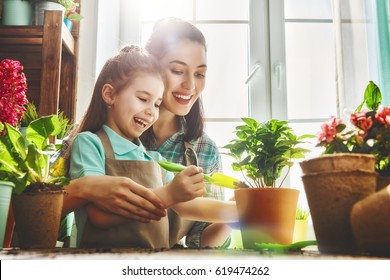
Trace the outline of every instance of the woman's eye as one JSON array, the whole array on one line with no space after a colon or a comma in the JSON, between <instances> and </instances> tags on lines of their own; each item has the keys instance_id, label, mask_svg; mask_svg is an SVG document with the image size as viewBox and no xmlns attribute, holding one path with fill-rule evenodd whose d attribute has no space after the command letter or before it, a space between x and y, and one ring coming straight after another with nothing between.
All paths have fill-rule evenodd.
<instances>
[{"instance_id":1,"label":"woman's eye","mask_svg":"<svg viewBox=\"0 0 390 280\"><path fill-rule=\"evenodd\" d=\"M205 73L197 73L196 72L195 77L200 78L205 78Z\"/></svg>"},{"instance_id":2,"label":"woman's eye","mask_svg":"<svg viewBox=\"0 0 390 280\"><path fill-rule=\"evenodd\" d=\"M161 104L155 104L155 107L158 108L159 108Z\"/></svg>"},{"instance_id":3,"label":"woman's eye","mask_svg":"<svg viewBox=\"0 0 390 280\"><path fill-rule=\"evenodd\" d=\"M148 101L144 98L139 97L137 98L143 102L144 102Z\"/></svg>"}]
</instances>

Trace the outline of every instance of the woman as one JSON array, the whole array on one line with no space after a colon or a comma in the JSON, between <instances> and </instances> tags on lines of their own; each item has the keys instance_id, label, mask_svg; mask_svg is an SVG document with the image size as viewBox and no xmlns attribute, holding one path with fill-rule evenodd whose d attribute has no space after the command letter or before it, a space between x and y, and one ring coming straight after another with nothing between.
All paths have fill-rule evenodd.
<instances>
[{"instance_id":1,"label":"woman","mask_svg":"<svg viewBox=\"0 0 390 280\"><path fill-rule=\"evenodd\" d=\"M202 167L205 174L221 171L221 161L216 144L204 132L204 120L202 103L200 97L205 86L207 66L206 59L206 43L203 34L191 23L175 18L169 18L157 22L146 45L146 49L157 58L165 72L167 81L159 118L153 126L140 137L147 150L157 151L170 161L187 165L193 164ZM189 247L222 246L227 239L225 246L229 244L230 227L224 224L215 224L197 223L182 221L182 228L170 229L180 238L188 233L186 243ZM224 200L223 190L219 187L208 185L206 196ZM179 218L174 213L170 212L170 220Z\"/></svg>"}]
</instances>

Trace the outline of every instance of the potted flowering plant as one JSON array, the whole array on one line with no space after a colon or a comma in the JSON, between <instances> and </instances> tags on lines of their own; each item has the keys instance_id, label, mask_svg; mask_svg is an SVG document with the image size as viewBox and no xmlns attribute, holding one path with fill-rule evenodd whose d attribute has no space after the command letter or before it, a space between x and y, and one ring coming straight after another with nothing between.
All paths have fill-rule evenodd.
<instances>
[{"instance_id":1,"label":"potted flowering plant","mask_svg":"<svg viewBox=\"0 0 390 280\"><path fill-rule=\"evenodd\" d=\"M381 105L382 97L381 92L377 85L370 80L364 94L364 100L350 117L350 125L348 126L341 120L331 116L329 121L321 126L321 131L318 136L318 146L325 147L324 154L340 153L367 154L375 157L375 170L379 173L378 184L378 190L390 183L386 178L390 176L390 107L385 107ZM366 108L363 107L365 104Z\"/></svg>"},{"instance_id":2,"label":"potted flowering plant","mask_svg":"<svg viewBox=\"0 0 390 280\"><path fill-rule=\"evenodd\" d=\"M19 63L21 62L8 59L5 59L0 62L0 124L7 123L10 125L15 126L21 119L24 113L27 100L26 96L27 86L25 75L22 71L24 67ZM0 240L0 247L2 247L4 242L4 247L9 247L15 223L14 221L12 207L10 207L11 194L15 184L6 179L0 178L0 198L2 201L1 205Z\"/></svg>"},{"instance_id":3,"label":"potted flowering plant","mask_svg":"<svg viewBox=\"0 0 390 280\"><path fill-rule=\"evenodd\" d=\"M352 114L348 125L340 119L333 117L321 126L321 130L318 135L318 146L325 148L324 155L301 162L303 174L302 178L320 251L328 253L355 253L357 249L350 222L352 206L375 192L377 181L377 175L376 171L383 175L389 174L390 139L389 120L390 115L389 109L381 106L382 97L379 88L373 82L369 82L364 94L364 100Z\"/></svg>"},{"instance_id":4,"label":"potted flowering plant","mask_svg":"<svg viewBox=\"0 0 390 280\"><path fill-rule=\"evenodd\" d=\"M57 147L49 142L49 137L54 136L61 132L61 126L57 115L41 117L31 122L27 127L25 138L14 125L21 120L24 110L21 106L27 102L25 95L25 76L14 72L9 76L5 76L6 72L1 71L3 85L1 104L8 114L2 115L4 121L0 123L0 180L11 182L15 185L12 198L12 203L18 230L18 238L22 248L46 248L55 247L61 213L64 193L62 187L68 180L65 176L64 160L59 160L50 168L50 160ZM7 60L5 65L14 65L13 69L21 70L20 63ZM52 231L52 236L48 235Z\"/></svg>"},{"instance_id":5,"label":"potted flowering plant","mask_svg":"<svg viewBox=\"0 0 390 280\"><path fill-rule=\"evenodd\" d=\"M235 197L240 218L243 243L244 248L254 248L256 243L262 243L266 242L285 244L290 244L292 240L295 220L295 216L299 191L291 188L281 188L290 168L294 163L294 159L302 158L308 150L298 146L303 143L303 139L315 136L309 135L303 135L299 137L293 133L287 122L274 119L260 123L251 118L242 118L245 124L236 127L237 138L222 148L230 150L228 154L236 159L232 166L234 170L244 172L246 183L242 182L240 188L235 190ZM284 167L287 171L282 178ZM281 177L280 184L275 182Z\"/></svg>"}]
</instances>

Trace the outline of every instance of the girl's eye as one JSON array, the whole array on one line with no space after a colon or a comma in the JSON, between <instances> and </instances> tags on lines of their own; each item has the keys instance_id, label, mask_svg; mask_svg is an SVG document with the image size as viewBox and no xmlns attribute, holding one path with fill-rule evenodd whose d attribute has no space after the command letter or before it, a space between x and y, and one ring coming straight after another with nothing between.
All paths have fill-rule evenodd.
<instances>
[{"instance_id":1,"label":"girl's eye","mask_svg":"<svg viewBox=\"0 0 390 280\"><path fill-rule=\"evenodd\" d=\"M139 97L137 98L143 102L144 102L148 101L144 98Z\"/></svg>"},{"instance_id":2,"label":"girl's eye","mask_svg":"<svg viewBox=\"0 0 390 280\"><path fill-rule=\"evenodd\" d=\"M178 75L184 74L183 73L183 71L172 69L174 70L171 70L172 73Z\"/></svg>"},{"instance_id":3,"label":"girl's eye","mask_svg":"<svg viewBox=\"0 0 390 280\"><path fill-rule=\"evenodd\" d=\"M159 108L161 104L155 104L155 107L158 108Z\"/></svg>"}]
</instances>

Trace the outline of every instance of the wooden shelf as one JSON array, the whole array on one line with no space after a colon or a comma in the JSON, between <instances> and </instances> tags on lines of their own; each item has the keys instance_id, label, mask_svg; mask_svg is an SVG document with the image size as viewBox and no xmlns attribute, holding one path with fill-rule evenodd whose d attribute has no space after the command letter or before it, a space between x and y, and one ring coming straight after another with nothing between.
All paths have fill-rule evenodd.
<instances>
[{"instance_id":1,"label":"wooden shelf","mask_svg":"<svg viewBox=\"0 0 390 280\"><path fill-rule=\"evenodd\" d=\"M37 106L40 115L56 114L60 108L69 119L74 120L75 116L76 93L77 89L78 34L78 28L75 34L71 34L63 22L62 13L58 11L45 11L44 25L40 26L0 26L0 59L6 58L18 60L22 63L28 84L27 98Z\"/></svg>"}]
</instances>

